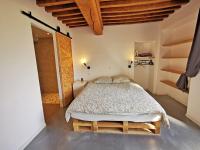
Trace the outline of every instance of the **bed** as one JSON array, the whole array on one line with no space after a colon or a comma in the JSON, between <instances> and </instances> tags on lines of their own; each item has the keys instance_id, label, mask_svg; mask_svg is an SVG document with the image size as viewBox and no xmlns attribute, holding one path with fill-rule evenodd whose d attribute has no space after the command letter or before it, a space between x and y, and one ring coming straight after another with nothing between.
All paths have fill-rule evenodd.
<instances>
[{"instance_id":1,"label":"bed","mask_svg":"<svg viewBox=\"0 0 200 150\"><path fill-rule=\"evenodd\" d=\"M70 105L67 110L65 115L67 123L72 118L73 123L73 127L74 131L82 132L86 131L101 132L105 133L109 132L130 134L140 133L144 134L160 134L160 127L162 123L165 126L169 127L169 122L165 110L157 103L155 99L146 92L142 87L135 83L130 82L120 83L110 83L98 84L93 82L89 82L86 86L82 92L78 95Z\"/></svg>"}]
</instances>

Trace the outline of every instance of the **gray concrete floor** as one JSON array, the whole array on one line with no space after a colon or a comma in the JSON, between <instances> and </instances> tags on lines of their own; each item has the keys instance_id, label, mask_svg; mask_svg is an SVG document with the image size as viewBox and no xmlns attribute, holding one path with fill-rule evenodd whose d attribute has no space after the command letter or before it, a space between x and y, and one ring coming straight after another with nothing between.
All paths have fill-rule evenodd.
<instances>
[{"instance_id":1,"label":"gray concrete floor","mask_svg":"<svg viewBox=\"0 0 200 150\"><path fill-rule=\"evenodd\" d=\"M72 132L71 122L70 125L66 123L64 118L65 110L61 109L57 109L58 106L55 105L57 111L48 118L47 127L27 146L26 150L200 150L200 128L185 117L186 107L167 96L154 96L157 101L161 104L168 114L169 116L171 128L170 129L162 128L161 132L161 136L130 135L110 134L81 133L76 133ZM46 107L47 112L49 107Z\"/></svg>"}]
</instances>

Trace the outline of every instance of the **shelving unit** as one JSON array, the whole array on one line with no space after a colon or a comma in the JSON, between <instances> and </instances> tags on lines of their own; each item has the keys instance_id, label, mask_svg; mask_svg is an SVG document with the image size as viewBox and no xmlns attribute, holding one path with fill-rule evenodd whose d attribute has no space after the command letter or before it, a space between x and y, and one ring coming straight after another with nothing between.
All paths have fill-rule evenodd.
<instances>
[{"instance_id":1,"label":"shelving unit","mask_svg":"<svg viewBox=\"0 0 200 150\"><path fill-rule=\"evenodd\" d=\"M183 40L177 40L174 42L163 44L162 43L163 48L166 47L170 47L164 50L167 50L165 51L165 55L161 57L161 59L166 60L164 66L159 69L164 72L170 73L166 79L166 75L163 80L162 78L160 81L160 82L164 83L164 84L177 89L175 81L175 76L172 75L177 74L179 75L185 71L179 68L184 68L184 67L186 64L186 60L188 59L188 55L187 50L189 49L181 49L186 47L180 44L191 44L189 43L193 41L192 37L187 39ZM175 61L181 62L183 61L183 63L181 63L181 67L180 64L179 62L179 66L177 66L177 62ZM178 46L173 48L171 46ZM165 64L168 63L168 65ZM176 79L177 81L177 76Z\"/></svg>"},{"instance_id":2,"label":"shelving unit","mask_svg":"<svg viewBox=\"0 0 200 150\"><path fill-rule=\"evenodd\" d=\"M160 69L163 73L161 75L160 81L166 90L167 91L164 91L166 94L172 97L178 101L186 105L187 105L187 101L188 93L190 92L183 92L177 88L176 83L177 80L180 75L181 74L186 70L182 69L185 68L187 63L188 56L190 51L193 39L191 38L187 38L184 40L174 40L174 42L167 42L163 44L162 45L163 55L161 55L161 65Z\"/></svg>"},{"instance_id":3,"label":"shelving unit","mask_svg":"<svg viewBox=\"0 0 200 150\"><path fill-rule=\"evenodd\" d=\"M160 70L167 72L178 74L180 74L184 72L184 71L176 68L172 68L166 67L168 68L163 68Z\"/></svg>"},{"instance_id":4,"label":"shelving unit","mask_svg":"<svg viewBox=\"0 0 200 150\"><path fill-rule=\"evenodd\" d=\"M160 70L158 76L160 82L158 90L158 93L163 95L167 95L171 97L181 103L187 106L188 101L188 97L189 93L183 92L176 86L176 83L182 73L184 74L187 63L188 58L191 48L193 41L194 32L195 32L196 19L192 20L194 21L190 21L184 20L184 24L182 21L177 20L176 23L161 27L161 44L160 51L159 68Z\"/></svg>"},{"instance_id":5,"label":"shelving unit","mask_svg":"<svg viewBox=\"0 0 200 150\"><path fill-rule=\"evenodd\" d=\"M183 40L170 43L166 44L161 45L163 46L175 46L176 45L188 43L193 41L193 39L185 39L187 40Z\"/></svg>"},{"instance_id":6,"label":"shelving unit","mask_svg":"<svg viewBox=\"0 0 200 150\"><path fill-rule=\"evenodd\" d=\"M161 75L160 81L166 89L166 94L169 95L178 101L186 105L187 105L187 102L188 92L183 92L177 88L176 83L177 80L181 73L182 73L186 70L182 69L186 67L186 65L189 53L190 47L191 41L192 43L192 37L191 39L181 40L174 42L169 43L165 44L162 45L163 55L161 55L161 64L160 70L163 72Z\"/></svg>"},{"instance_id":7,"label":"shelving unit","mask_svg":"<svg viewBox=\"0 0 200 150\"><path fill-rule=\"evenodd\" d=\"M169 81L171 80L163 80L159 81L167 85L176 89L178 89L175 82ZM189 93L189 91L185 92L183 93Z\"/></svg>"},{"instance_id":8,"label":"shelving unit","mask_svg":"<svg viewBox=\"0 0 200 150\"><path fill-rule=\"evenodd\" d=\"M177 88L176 85L177 84L169 80L161 80L160 82L164 83L165 84L174 88Z\"/></svg>"}]
</instances>

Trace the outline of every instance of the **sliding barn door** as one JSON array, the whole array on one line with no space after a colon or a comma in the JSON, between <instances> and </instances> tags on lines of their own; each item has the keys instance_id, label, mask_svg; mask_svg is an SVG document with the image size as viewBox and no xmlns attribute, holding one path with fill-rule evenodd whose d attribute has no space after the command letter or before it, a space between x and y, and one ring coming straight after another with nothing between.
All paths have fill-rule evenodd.
<instances>
[{"instance_id":1,"label":"sliding barn door","mask_svg":"<svg viewBox=\"0 0 200 150\"><path fill-rule=\"evenodd\" d=\"M73 70L72 52L71 47L71 39L59 33L56 33L57 46L58 50L59 67L60 73L60 77L62 90L62 94L63 100L61 104L62 107L69 105L73 98L73 89L72 87L74 79Z\"/></svg>"}]
</instances>

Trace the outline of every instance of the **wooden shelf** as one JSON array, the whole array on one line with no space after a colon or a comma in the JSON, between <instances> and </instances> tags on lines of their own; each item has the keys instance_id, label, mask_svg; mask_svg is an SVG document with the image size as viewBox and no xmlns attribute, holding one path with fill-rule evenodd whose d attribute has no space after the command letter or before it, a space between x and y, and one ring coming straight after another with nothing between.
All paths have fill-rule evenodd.
<instances>
[{"instance_id":1,"label":"wooden shelf","mask_svg":"<svg viewBox=\"0 0 200 150\"><path fill-rule=\"evenodd\" d=\"M172 73L180 74L184 72L185 71L178 70L180 69L172 68L163 68L160 70Z\"/></svg>"},{"instance_id":2,"label":"wooden shelf","mask_svg":"<svg viewBox=\"0 0 200 150\"><path fill-rule=\"evenodd\" d=\"M176 85L177 84L172 81L168 80L161 80L159 81L171 87L178 89ZM187 94L190 92L188 91L183 92Z\"/></svg>"},{"instance_id":3,"label":"wooden shelf","mask_svg":"<svg viewBox=\"0 0 200 150\"><path fill-rule=\"evenodd\" d=\"M160 82L164 83L165 84L174 88L177 88L176 85L177 84L169 80L161 80Z\"/></svg>"},{"instance_id":4,"label":"wooden shelf","mask_svg":"<svg viewBox=\"0 0 200 150\"><path fill-rule=\"evenodd\" d=\"M171 43L161 45L164 46L173 46L182 44L189 43L193 41L193 39L186 39L188 40L184 40Z\"/></svg>"},{"instance_id":5,"label":"wooden shelf","mask_svg":"<svg viewBox=\"0 0 200 150\"><path fill-rule=\"evenodd\" d=\"M135 56L135 59L152 59L156 57L141 57Z\"/></svg>"},{"instance_id":6,"label":"wooden shelf","mask_svg":"<svg viewBox=\"0 0 200 150\"><path fill-rule=\"evenodd\" d=\"M164 59L187 59L189 57L177 57L179 56L175 57L165 56L161 58Z\"/></svg>"}]
</instances>

